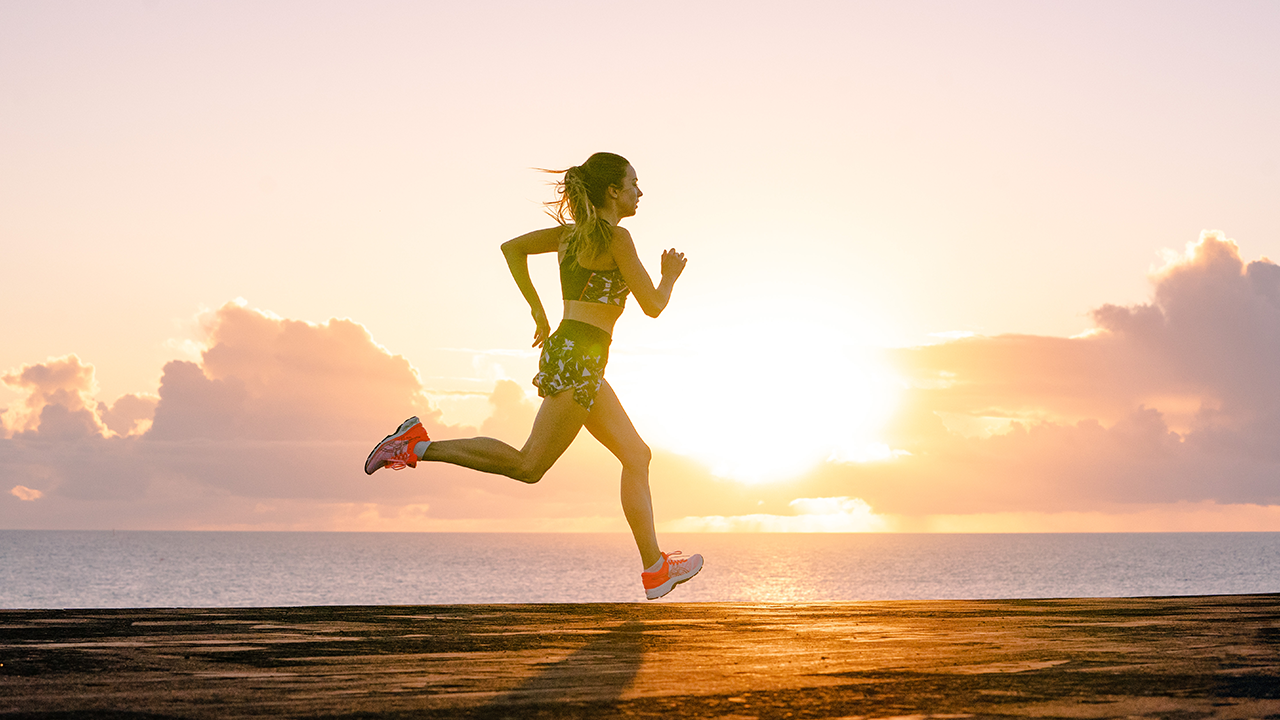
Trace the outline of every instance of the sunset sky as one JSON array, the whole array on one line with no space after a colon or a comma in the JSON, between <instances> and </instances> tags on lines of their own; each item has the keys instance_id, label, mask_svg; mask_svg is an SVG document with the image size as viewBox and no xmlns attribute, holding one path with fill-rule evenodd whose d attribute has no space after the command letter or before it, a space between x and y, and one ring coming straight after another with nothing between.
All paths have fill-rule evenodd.
<instances>
[{"instance_id":1,"label":"sunset sky","mask_svg":"<svg viewBox=\"0 0 1280 720\"><path fill-rule=\"evenodd\" d=\"M608 377L655 453L652 476L659 530L807 531L1280 531L1280 265L1280 80L1280 4L1272 2L207 2L18 2L0 5L0 529L623 530L616 462L586 434L535 487L439 465L366 477L360 467L372 444L413 413L440 439L483 433L520 445L536 410L531 319L497 249L501 241L547 224L548 177L534 168L565 168L602 149L630 158L645 196L627 223L652 274L668 246L690 258L667 311L655 321L631 306L617 326ZM533 275L549 311L559 312L554 260L535 258Z\"/></svg>"}]
</instances>

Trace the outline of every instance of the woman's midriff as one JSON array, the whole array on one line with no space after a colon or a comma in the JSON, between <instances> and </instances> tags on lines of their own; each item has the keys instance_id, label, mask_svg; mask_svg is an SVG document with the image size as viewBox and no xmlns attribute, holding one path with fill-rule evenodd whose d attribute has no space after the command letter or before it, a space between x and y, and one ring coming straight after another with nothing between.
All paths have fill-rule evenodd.
<instances>
[{"instance_id":1,"label":"woman's midriff","mask_svg":"<svg viewBox=\"0 0 1280 720\"><path fill-rule=\"evenodd\" d=\"M573 320L589 324L599 328L612 335L614 325L622 313L623 308L611 305L573 300L566 300L563 320Z\"/></svg>"}]
</instances>

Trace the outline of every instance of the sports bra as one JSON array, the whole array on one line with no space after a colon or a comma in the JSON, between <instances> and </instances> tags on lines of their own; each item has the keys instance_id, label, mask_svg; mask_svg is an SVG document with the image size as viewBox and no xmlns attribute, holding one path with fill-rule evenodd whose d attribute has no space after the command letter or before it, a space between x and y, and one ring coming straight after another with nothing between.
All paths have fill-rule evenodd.
<instances>
[{"instance_id":1,"label":"sports bra","mask_svg":"<svg viewBox=\"0 0 1280 720\"><path fill-rule=\"evenodd\" d=\"M607 270L592 270L582 267L577 260L576 253L567 252L565 257L560 263L560 275L563 299L607 304L625 308L625 299L630 291L618 268Z\"/></svg>"}]
</instances>

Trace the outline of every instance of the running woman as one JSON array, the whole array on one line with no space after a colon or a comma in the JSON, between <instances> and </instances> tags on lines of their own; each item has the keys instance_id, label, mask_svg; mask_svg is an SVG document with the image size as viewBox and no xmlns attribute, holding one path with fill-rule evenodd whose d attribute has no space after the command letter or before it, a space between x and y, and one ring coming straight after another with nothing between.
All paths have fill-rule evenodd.
<instances>
[{"instance_id":1,"label":"running woman","mask_svg":"<svg viewBox=\"0 0 1280 720\"><path fill-rule=\"evenodd\" d=\"M542 348L537 375L532 380L543 400L526 443L520 450L496 439L483 437L432 441L416 417L407 419L372 450L364 467L369 475L383 467L399 470L422 461L444 462L536 484L567 449L583 426L621 461L621 503L645 567L641 575L648 600L659 598L698 573L704 563L701 555L682 556L680 552L661 553L656 536L648 478L651 451L639 435L604 375L613 328L623 310L628 293L633 295L646 315L656 318L667 306L674 286L688 261L673 248L661 253L661 280L656 286L640 260L632 236L618 222L635 214L642 195L634 168L620 155L602 152L565 171L557 186L557 199L547 203L559 225L534 231L503 243L501 247L514 280L529 305L535 325L533 346ZM564 310L561 323L554 333L528 271L529 255L558 252Z\"/></svg>"}]
</instances>

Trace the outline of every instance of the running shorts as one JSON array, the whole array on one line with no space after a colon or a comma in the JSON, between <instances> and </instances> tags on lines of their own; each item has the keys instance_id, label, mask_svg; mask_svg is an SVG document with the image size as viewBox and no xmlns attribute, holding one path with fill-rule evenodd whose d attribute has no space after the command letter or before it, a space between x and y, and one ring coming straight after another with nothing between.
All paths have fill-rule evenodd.
<instances>
[{"instance_id":1,"label":"running shorts","mask_svg":"<svg viewBox=\"0 0 1280 720\"><path fill-rule=\"evenodd\" d=\"M611 338L608 332L590 324L573 320L564 320L544 343L539 362L539 371L532 382L538 389L539 397L551 397L567 390L573 390L573 399L584 408L590 411L603 379Z\"/></svg>"}]
</instances>

